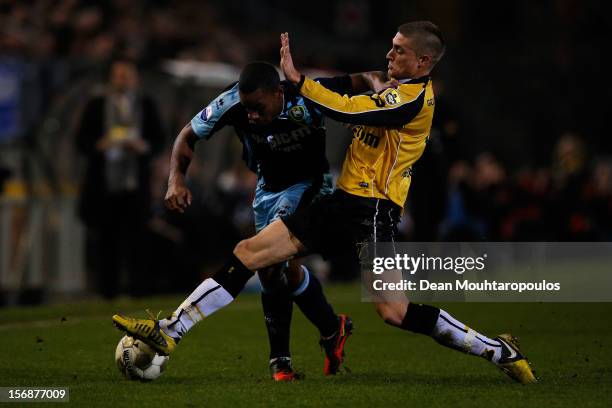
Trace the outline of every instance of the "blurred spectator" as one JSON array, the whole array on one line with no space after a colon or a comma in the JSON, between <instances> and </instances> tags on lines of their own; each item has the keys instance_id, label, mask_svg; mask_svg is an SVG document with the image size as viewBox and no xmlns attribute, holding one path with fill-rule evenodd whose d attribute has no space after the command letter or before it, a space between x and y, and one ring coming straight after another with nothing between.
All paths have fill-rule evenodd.
<instances>
[{"instance_id":1,"label":"blurred spectator","mask_svg":"<svg viewBox=\"0 0 612 408\"><path fill-rule=\"evenodd\" d=\"M445 218L441 225L439 234L442 241L475 241L482 240L485 235L485 226L483 222L479 217L479 214L475 214L472 207L474 203L474 192L472 182L473 170L466 161L457 161L451 167L449 171L449 187Z\"/></svg>"},{"instance_id":2,"label":"blurred spectator","mask_svg":"<svg viewBox=\"0 0 612 408\"><path fill-rule=\"evenodd\" d=\"M612 163L609 159L599 161L595 166L592 178L587 186L585 190L584 198L589 205L590 211L594 224L597 225L601 232L599 239L603 241L608 241L612 240Z\"/></svg>"},{"instance_id":3,"label":"blurred spectator","mask_svg":"<svg viewBox=\"0 0 612 408\"><path fill-rule=\"evenodd\" d=\"M556 235L561 241L577 240L582 241L599 240L599 227L594 221L589 206L589 202L585 200L586 190L589 184L590 170L587 164L587 152L581 139L573 133L565 133L560 138L555 146L552 166L554 189L554 199L557 204L553 209L556 220Z\"/></svg>"},{"instance_id":4,"label":"blurred spectator","mask_svg":"<svg viewBox=\"0 0 612 408\"><path fill-rule=\"evenodd\" d=\"M151 160L154 154L161 149L164 138L158 112L153 100L138 91L138 73L134 63L124 60L114 60L110 67L109 83L105 95L92 98L86 105L76 137L77 148L87 159L87 168L82 188L79 206L79 216L87 228L87 265L96 281L98 292L109 299L120 293L121 272L126 271L127 289L131 295L147 294L147 224L150 214L150 192Z\"/></svg>"},{"instance_id":5,"label":"blurred spectator","mask_svg":"<svg viewBox=\"0 0 612 408\"><path fill-rule=\"evenodd\" d=\"M446 212L437 239L455 241L487 240L492 241L599 241L611 239L612 231L612 162L605 159L598 159L593 166L589 165L588 154L582 141L576 134L564 133L555 146L550 166L536 169L523 168L512 178L507 176L507 171L491 153L484 153L477 156L473 164L463 161L454 162L449 171L448 197L444 205Z\"/></svg>"}]
</instances>

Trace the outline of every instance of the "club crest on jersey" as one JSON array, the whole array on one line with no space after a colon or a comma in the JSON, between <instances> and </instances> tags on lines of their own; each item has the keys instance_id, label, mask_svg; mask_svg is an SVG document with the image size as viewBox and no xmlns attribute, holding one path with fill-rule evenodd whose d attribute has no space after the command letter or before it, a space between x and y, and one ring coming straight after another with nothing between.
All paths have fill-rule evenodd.
<instances>
[{"instance_id":1,"label":"club crest on jersey","mask_svg":"<svg viewBox=\"0 0 612 408\"><path fill-rule=\"evenodd\" d=\"M384 92L383 96L386 104L390 106L396 105L396 104L400 103L400 96L396 89L389 89L388 90Z\"/></svg>"},{"instance_id":2,"label":"club crest on jersey","mask_svg":"<svg viewBox=\"0 0 612 408\"><path fill-rule=\"evenodd\" d=\"M300 122L304 120L305 114L305 110L303 106L297 105L292 107L291 107L288 113L288 115L293 121Z\"/></svg>"}]
</instances>

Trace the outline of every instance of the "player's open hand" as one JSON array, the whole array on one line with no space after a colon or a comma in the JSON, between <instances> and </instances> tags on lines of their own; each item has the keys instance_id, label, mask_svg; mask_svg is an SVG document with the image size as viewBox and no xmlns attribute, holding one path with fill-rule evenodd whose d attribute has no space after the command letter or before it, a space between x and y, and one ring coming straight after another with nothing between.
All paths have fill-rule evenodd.
<instances>
[{"instance_id":1,"label":"player's open hand","mask_svg":"<svg viewBox=\"0 0 612 408\"><path fill-rule=\"evenodd\" d=\"M300 72L298 72L294 66L290 49L289 40L289 34L286 32L280 35L281 44L280 53L280 66L283 71L285 76L287 80L295 84L299 83L301 76Z\"/></svg>"},{"instance_id":2,"label":"player's open hand","mask_svg":"<svg viewBox=\"0 0 612 408\"><path fill-rule=\"evenodd\" d=\"M181 183L173 183L168 186L168 190L165 197L164 202L165 206L169 209L183 213L187 207L191 205L192 201L192 195L191 191L187 187L187 186Z\"/></svg>"}]
</instances>

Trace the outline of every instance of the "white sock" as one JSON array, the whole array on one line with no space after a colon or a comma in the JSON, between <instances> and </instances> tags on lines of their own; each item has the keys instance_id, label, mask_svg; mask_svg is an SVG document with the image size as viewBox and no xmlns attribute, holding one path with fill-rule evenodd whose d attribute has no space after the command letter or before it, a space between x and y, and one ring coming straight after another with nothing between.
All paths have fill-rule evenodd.
<instances>
[{"instance_id":1,"label":"white sock","mask_svg":"<svg viewBox=\"0 0 612 408\"><path fill-rule=\"evenodd\" d=\"M183 302L169 318L160 320L160 328L167 334L176 339L180 339L187 332L196 324L208 316L232 302L234 298L219 284L213 278L208 278L201 283Z\"/></svg>"},{"instance_id":2,"label":"white sock","mask_svg":"<svg viewBox=\"0 0 612 408\"><path fill-rule=\"evenodd\" d=\"M431 336L439 343L445 346L462 351L466 353L483 357L495 363L497 363L501 356L502 347L499 341L489 338L477 332L454 318L445 311L440 308L440 313L437 321Z\"/></svg>"}]
</instances>

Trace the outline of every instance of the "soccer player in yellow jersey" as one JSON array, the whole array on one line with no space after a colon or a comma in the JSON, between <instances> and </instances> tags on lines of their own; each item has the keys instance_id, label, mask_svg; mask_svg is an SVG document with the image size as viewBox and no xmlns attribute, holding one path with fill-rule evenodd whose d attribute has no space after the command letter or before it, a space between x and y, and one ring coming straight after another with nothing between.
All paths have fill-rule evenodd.
<instances>
[{"instance_id":1,"label":"soccer player in yellow jersey","mask_svg":"<svg viewBox=\"0 0 612 408\"><path fill-rule=\"evenodd\" d=\"M306 99L330 118L353 125L354 136L346 155L336 190L312 204L273 222L255 236L238 243L229 262L212 277L206 286L215 296L205 294L191 305L207 314L227 304L256 270L293 258L299 253L320 252L324 257L347 252L357 253L357 245L368 242L393 242L409 187L412 165L423 153L433 118L435 102L429 74L445 52L444 40L438 28L432 22L418 21L401 25L392 41L392 47L388 54L387 89L379 78L375 95L341 95L302 75L295 69L290 50L288 33L281 34L281 67L286 77ZM535 377L526 359L520 352L515 339L510 334L489 338L462 323L443 310L432 306L412 303L406 299L391 302L382 300L376 304L377 312L385 322L396 327L429 336L442 345L474 355L486 358L515 380L522 383L536 382ZM114 316L114 322L122 329L142 339L164 354L171 352L175 344L156 320L136 319ZM336 363L342 363L347 336L341 327L332 340ZM355 90L364 76L350 76ZM195 313L193 318L196 322L200 319Z\"/></svg>"}]
</instances>

